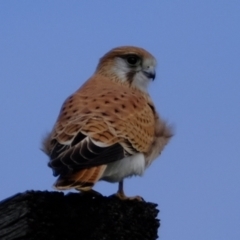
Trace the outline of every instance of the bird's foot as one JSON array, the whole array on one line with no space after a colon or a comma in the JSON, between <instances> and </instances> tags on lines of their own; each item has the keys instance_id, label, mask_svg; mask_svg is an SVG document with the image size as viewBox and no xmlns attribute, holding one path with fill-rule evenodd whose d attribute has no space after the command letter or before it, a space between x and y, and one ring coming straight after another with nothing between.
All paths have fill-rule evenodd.
<instances>
[{"instance_id":1,"label":"bird's foot","mask_svg":"<svg viewBox=\"0 0 240 240\"><path fill-rule=\"evenodd\" d=\"M125 193L118 192L113 196L115 196L121 200L136 200L140 202L144 202L144 200L141 196L137 196L129 197L124 194Z\"/></svg>"}]
</instances>

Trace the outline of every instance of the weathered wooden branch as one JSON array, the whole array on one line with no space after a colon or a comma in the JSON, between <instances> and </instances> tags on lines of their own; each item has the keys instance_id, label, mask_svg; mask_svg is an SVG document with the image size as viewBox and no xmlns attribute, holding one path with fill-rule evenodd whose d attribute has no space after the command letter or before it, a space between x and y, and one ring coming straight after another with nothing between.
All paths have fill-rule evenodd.
<instances>
[{"instance_id":1,"label":"weathered wooden branch","mask_svg":"<svg viewBox=\"0 0 240 240\"><path fill-rule=\"evenodd\" d=\"M160 224L157 218L158 211L156 208L157 204L136 201L134 200L122 201L115 197L106 197L100 196L96 197L84 196L77 193L73 193L66 195L59 192L54 192L28 191L24 193L20 193L1 202L0 203L0 240L73 240L75 239L82 240L157 240L157 231Z\"/></svg>"}]
</instances>

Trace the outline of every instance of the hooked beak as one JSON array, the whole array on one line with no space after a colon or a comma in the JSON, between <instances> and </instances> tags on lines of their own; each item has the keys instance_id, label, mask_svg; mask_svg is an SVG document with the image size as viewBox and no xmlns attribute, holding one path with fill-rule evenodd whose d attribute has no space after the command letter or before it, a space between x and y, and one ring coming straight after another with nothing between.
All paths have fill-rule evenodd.
<instances>
[{"instance_id":1,"label":"hooked beak","mask_svg":"<svg viewBox=\"0 0 240 240\"><path fill-rule=\"evenodd\" d=\"M149 66L147 69L143 70L143 73L146 77L151 79L154 80L156 76L155 69L154 67Z\"/></svg>"}]
</instances>

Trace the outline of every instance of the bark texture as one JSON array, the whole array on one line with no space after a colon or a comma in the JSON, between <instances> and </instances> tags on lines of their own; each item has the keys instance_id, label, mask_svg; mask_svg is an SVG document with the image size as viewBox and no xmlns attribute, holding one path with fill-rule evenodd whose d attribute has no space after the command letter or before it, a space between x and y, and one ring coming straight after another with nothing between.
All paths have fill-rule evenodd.
<instances>
[{"instance_id":1,"label":"bark texture","mask_svg":"<svg viewBox=\"0 0 240 240\"><path fill-rule=\"evenodd\" d=\"M3 240L59 240L72 240L76 239L80 240L154 240L158 238L157 234L160 224L157 218L158 211L156 208L158 204L144 202L132 201L122 201L115 197L108 197L98 196L96 197L84 196L77 193L73 193L66 195L60 192L54 192L29 191L17 194L0 202L0 239Z\"/></svg>"}]
</instances>

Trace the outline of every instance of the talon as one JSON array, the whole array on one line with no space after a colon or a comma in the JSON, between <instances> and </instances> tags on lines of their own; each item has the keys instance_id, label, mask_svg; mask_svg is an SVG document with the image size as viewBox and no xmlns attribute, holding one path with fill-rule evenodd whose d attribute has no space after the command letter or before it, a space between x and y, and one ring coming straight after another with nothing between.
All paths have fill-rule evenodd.
<instances>
[{"instance_id":1,"label":"talon","mask_svg":"<svg viewBox=\"0 0 240 240\"><path fill-rule=\"evenodd\" d=\"M136 200L142 202L145 200L140 196L137 196L129 197L124 194L125 193L118 192L114 195L117 197L121 200Z\"/></svg>"},{"instance_id":2,"label":"talon","mask_svg":"<svg viewBox=\"0 0 240 240\"><path fill-rule=\"evenodd\" d=\"M119 182L119 185L118 192L114 195L121 200L136 200L142 202L145 200L140 196L127 197L124 193L123 188L123 180Z\"/></svg>"}]
</instances>

